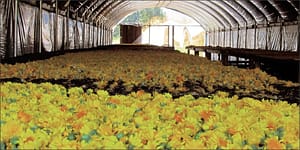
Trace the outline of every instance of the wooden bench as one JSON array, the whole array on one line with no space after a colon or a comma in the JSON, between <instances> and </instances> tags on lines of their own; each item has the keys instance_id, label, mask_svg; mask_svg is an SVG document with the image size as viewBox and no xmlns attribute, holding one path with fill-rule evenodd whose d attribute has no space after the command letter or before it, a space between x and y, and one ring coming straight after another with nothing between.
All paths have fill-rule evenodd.
<instances>
[{"instance_id":1,"label":"wooden bench","mask_svg":"<svg viewBox=\"0 0 300 150\"><path fill-rule=\"evenodd\" d=\"M251 67L258 67L260 61L263 60L269 59L270 60L277 61L281 60L286 61L300 61L299 54L299 52L280 51L272 50L253 49L239 48L224 47L214 46L199 46L191 45L186 47L189 55L193 50L195 56L199 56L199 51L205 52L205 57L210 60L211 60L211 55L212 53L216 53L221 56L222 59L220 61L225 65L236 64L240 64L239 62L233 61L228 60L228 56L234 56L238 58L246 58L250 60L248 61L240 62L243 64L249 64L253 66Z\"/></svg>"}]
</instances>

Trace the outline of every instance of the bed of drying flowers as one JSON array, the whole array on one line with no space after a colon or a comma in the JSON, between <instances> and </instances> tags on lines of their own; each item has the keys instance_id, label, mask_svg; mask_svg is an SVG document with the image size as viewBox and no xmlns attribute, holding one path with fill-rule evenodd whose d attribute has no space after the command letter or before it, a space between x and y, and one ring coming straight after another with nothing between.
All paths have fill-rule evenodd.
<instances>
[{"instance_id":1,"label":"bed of drying flowers","mask_svg":"<svg viewBox=\"0 0 300 150\"><path fill-rule=\"evenodd\" d=\"M240 99L236 96L230 97L224 92L218 92L211 97L195 99L192 95L188 95L175 99L168 93L162 94L156 93L152 95L143 91L133 92L127 96L121 95L110 96L107 91L99 90L94 93L92 89L84 92L82 88L75 87L68 89L60 85L45 83L38 84L30 83L15 83L7 82L1 84L1 118L0 122L1 128L1 149L9 149L13 148L24 149L66 148L73 149L99 148L110 149L114 148L123 149L193 149L226 149L299 149L299 106L281 101L264 100L260 101L250 98L244 98Z\"/></svg>"},{"instance_id":2,"label":"bed of drying flowers","mask_svg":"<svg viewBox=\"0 0 300 150\"><path fill-rule=\"evenodd\" d=\"M237 95L253 95L270 98L271 99L279 99L276 95L280 94L280 90L276 88L275 84L279 84L288 87L295 87L300 85L289 81L279 80L275 77L269 75L259 69L240 69L236 67L228 66L224 67L220 62L212 62L204 58L196 57L173 51L153 50L138 51L130 50L102 50L96 51L74 53L70 53L63 55L50 58L50 59L24 63L18 63L14 65L6 64L0 64L1 69L0 78L10 78L15 77L23 79L84 79L88 78L96 80L94 84L100 89L109 91L110 93L119 87L118 81L122 80L122 91L131 92L135 86L140 87L146 86L153 89L160 91L164 90L175 95L179 93L198 93L198 95L206 96L215 92L217 88L233 90ZM186 80L193 86L192 89L185 84ZM107 81L112 81L109 85Z\"/></svg>"}]
</instances>

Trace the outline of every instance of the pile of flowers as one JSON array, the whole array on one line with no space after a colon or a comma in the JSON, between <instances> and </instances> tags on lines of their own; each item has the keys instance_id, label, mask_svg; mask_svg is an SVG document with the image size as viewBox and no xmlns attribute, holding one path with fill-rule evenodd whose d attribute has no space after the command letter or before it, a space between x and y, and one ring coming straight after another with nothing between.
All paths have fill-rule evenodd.
<instances>
[{"instance_id":1,"label":"pile of flowers","mask_svg":"<svg viewBox=\"0 0 300 150\"><path fill-rule=\"evenodd\" d=\"M190 94L174 99L169 93L162 94L156 93L150 94L143 91L133 92L127 96L121 95L110 96L107 91L99 90L94 93L92 89L84 92L82 88L77 87L68 89L62 86L48 83L35 84L31 83L15 83L7 82L0 85L1 107L1 134L0 149L32 149L59 148L80 149L93 148L110 149L114 148L123 149L171 149L175 148L182 149L202 148L213 149L299 149L299 106L281 101L264 100L260 101L250 98L229 97L226 92L218 92L211 97L194 99Z\"/></svg>"},{"instance_id":2,"label":"pile of flowers","mask_svg":"<svg viewBox=\"0 0 300 150\"><path fill-rule=\"evenodd\" d=\"M279 80L275 77L269 75L259 69L241 69L231 66L224 67L220 62L212 62L204 58L196 57L173 51L145 50L146 51L122 50L102 50L76 53L70 53L63 55L50 58L50 59L24 63L18 63L14 65L6 64L0 64L1 69L0 78L10 78L15 77L23 79L83 79L87 78L96 79L95 85L100 89L110 91L114 90L118 85L118 81L124 82L124 91L131 92L134 86L141 87L146 86L163 91L164 87L170 93L187 93L190 89L184 83L187 81L193 85L192 92L200 93L200 95L208 95L219 89L228 89L236 92L236 94L245 95L269 95L268 98L277 99L275 95L281 93L274 85L280 84L286 87L299 87L299 84L288 81ZM112 83L108 84L109 80Z\"/></svg>"}]
</instances>

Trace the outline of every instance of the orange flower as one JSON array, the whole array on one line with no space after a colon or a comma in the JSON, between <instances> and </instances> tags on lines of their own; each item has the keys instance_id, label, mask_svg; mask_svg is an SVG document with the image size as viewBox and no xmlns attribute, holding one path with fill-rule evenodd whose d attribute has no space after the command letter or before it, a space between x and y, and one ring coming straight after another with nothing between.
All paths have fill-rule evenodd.
<instances>
[{"instance_id":1,"label":"orange flower","mask_svg":"<svg viewBox=\"0 0 300 150\"><path fill-rule=\"evenodd\" d=\"M182 122L182 114L179 113L175 113L174 118L177 123Z\"/></svg>"},{"instance_id":2,"label":"orange flower","mask_svg":"<svg viewBox=\"0 0 300 150\"><path fill-rule=\"evenodd\" d=\"M272 138L270 139L269 139L265 142L267 142L267 149L284 149L283 143L282 145L277 139L273 138Z\"/></svg>"},{"instance_id":3,"label":"orange flower","mask_svg":"<svg viewBox=\"0 0 300 150\"><path fill-rule=\"evenodd\" d=\"M63 113L64 112L68 110L67 106L63 105L63 107L62 105L60 109Z\"/></svg>"},{"instance_id":4,"label":"orange flower","mask_svg":"<svg viewBox=\"0 0 300 150\"><path fill-rule=\"evenodd\" d=\"M231 135L233 135L237 133L237 131L235 129L231 128L230 128L226 131Z\"/></svg>"},{"instance_id":5,"label":"orange flower","mask_svg":"<svg viewBox=\"0 0 300 150\"><path fill-rule=\"evenodd\" d=\"M34 138L31 136L30 136L26 138L24 142L25 143L29 142L30 141L34 141Z\"/></svg>"},{"instance_id":6,"label":"orange flower","mask_svg":"<svg viewBox=\"0 0 300 150\"><path fill-rule=\"evenodd\" d=\"M151 80L153 78L153 74L154 73L151 72L147 73L146 78L147 80Z\"/></svg>"},{"instance_id":7,"label":"orange flower","mask_svg":"<svg viewBox=\"0 0 300 150\"><path fill-rule=\"evenodd\" d=\"M109 102L113 104L120 104L120 100L114 98L110 98Z\"/></svg>"},{"instance_id":8,"label":"orange flower","mask_svg":"<svg viewBox=\"0 0 300 150\"><path fill-rule=\"evenodd\" d=\"M136 91L138 92L136 93L139 98L141 96L145 93L144 90L138 90L140 91Z\"/></svg>"},{"instance_id":9,"label":"orange flower","mask_svg":"<svg viewBox=\"0 0 300 150\"><path fill-rule=\"evenodd\" d=\"M269 121L267 125L267 129L268 128L272 130L276 129L276 127L274 123L270 121Z\"/></svg>"},{"instance_id":10,"label":"orange flower","mask_svg":"<svg viewBox=\"0 0 300 150\"><path fill-rule=\"evenodd\" d=\"M221 138L219 138L219 146L224 147L228 146L227 145L227 141Z\"/></svg>"},{"instance_id":11,"label":"orange flower","mask_svg":"<svg viewBox=\"0 0 300 150\"><path fill-rule=\"evenodd\" d=\"M21 121L26 123L30 122L30 121L32 117L31 115L26 113L22 111L19 111L18 113L18 117Z\"/></svg>"},{"instance_id":12,"label":"orange flower","mask_svg":"<svg viewBox=\"0 0 300 150\"><path fill-rule=\"evenodd\" d=\"M82 128L83 124L81 123L76 123L72 125L73 129L76 129L74 130L78 131Z\"/></svg>"},{"instance_id":13,"label":"orange flower","mask_svg":"<svg viewBox=\"0 0 300 150\"><path fill-rule=\"evenodd\" d=\"M10 138L14 136L16 136L22 132L22 128L18 122L14 121L10 121L8 122L1 127L1 137L2 135L4 139L6 139Z\"/></svg>"},{"instance_id":14,"label":"orange flower","mask_svg":"<svg viewBox=\"0 0 300 150\"><path fill-rule=\"evenodd\" d=\"M179 82L183 82L184 80L184 76L180 75L179 74L176 78L176 81Z\"/></svg>"},{"instance_id":15,"label":"orange flower","mask_svg":"<svg viewBox=\"0 0 300 150\"><path fill-rule=\"evenodd\" d=\"M79 119L86 115L87 113L83 110L80 111L76 113L76 117Z\"/></svg>"},{"instance_id":16,"label":"orange flower","mask_svg":"<svg viewBox=\"0 0 300 150\"><path fill-rule=\"evenodd\" d=\"M201 118L205 119L203 120L206 121L214 114L212 111L207 111L205 110L200 113Z\"/></svg>"}]
</instances>

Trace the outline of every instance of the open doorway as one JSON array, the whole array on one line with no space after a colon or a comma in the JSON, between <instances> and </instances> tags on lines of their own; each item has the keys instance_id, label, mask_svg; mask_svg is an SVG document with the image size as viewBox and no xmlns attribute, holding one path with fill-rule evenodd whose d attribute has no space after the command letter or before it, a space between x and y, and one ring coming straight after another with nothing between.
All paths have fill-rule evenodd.
<instances>
[{"instance_id":1,"label":"open doorway","mask_svg":"<svg viewBox=\"0 0 300 150\"><path fill-rule=\"evenodd\" d=\"M140 38L139 36L139 43L134 44L149 44L153 45L164 46L175 47L175 49L180 51L186 53L185 47L189 45L204 45L205 36L205 32L198 22L188 16L176 11L170 9L164 8L148 8L141 10L137 11L124 18L114 29L113 40L113 44L120 44L120 24L125 25L129 25L140 26L142 29L142 33Z\"/></svg>"}]
</instances>

